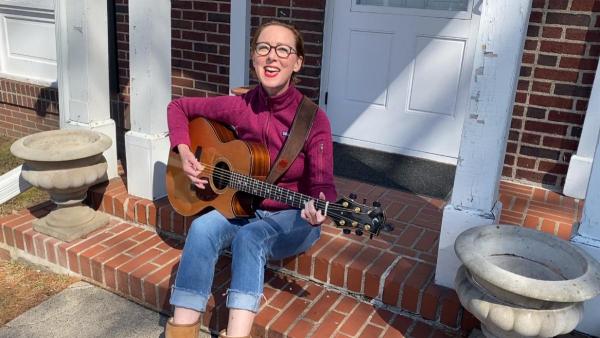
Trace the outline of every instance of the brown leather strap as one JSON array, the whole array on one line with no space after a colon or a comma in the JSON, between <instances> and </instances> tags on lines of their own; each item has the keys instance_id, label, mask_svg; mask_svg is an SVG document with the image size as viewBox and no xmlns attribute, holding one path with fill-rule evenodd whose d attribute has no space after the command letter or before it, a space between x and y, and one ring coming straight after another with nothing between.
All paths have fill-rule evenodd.
<instances>
[{"instance_id":1,"label":"brown leather strap","mask_svg":"<svg viewBox=\"0 0 600 338\"><path fill-rule=\"evenodd\" d=\"M269 183L273 183L283 175L291 165L299 153L308 137L315 116L318 109L318 106L305 96L303 98L299 106L297 111L286 141L277 158L266 180Z\"/></svg>"}]
</instances>

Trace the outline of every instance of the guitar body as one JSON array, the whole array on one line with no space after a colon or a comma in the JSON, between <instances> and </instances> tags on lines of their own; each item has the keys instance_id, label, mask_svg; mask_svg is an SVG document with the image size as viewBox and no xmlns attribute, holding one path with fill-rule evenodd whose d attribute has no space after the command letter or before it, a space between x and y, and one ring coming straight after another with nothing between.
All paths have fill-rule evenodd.
<instances>
[{"instance_id":1,"label":"guitar body","mask_svg":"<svg viewBox=\"0 0 600 338\"><path fill-rule=\"evenodd\" d=\"M183 171L180 156L172 150L170 151L166 175L166 185L169 202L180 215L189 216L213 208L219 210L226 218L244 217L251 216L254 212L254 207L259 198L232 188L228 187L229 175L222 175L223 170L213 170L213 168L219 168L261 180L265 179L269 171L270 161L268 151L264 145L254 142L247 142L237 139L232 131L220 123L203 118L195 118L189 125L191 144L191 150L205 167L200 177L208 180L208 184L205 189L200 189L193 185Z\"/></svg>"}]
</instances>

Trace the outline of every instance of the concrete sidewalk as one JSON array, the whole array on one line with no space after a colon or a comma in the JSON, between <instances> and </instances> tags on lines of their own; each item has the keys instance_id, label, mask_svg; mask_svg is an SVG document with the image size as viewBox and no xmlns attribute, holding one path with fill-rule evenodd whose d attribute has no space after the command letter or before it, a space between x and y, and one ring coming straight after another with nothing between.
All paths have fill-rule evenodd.
<instances>
[{"instance_id":1,"label":"concrete sidewalk","mask_svg":"<svg viewBox=\"0 0 600 338\"><path fill-rule=\"evenodd\" d=\"M104 338L113 337L133 338L164 337L164 325L167 318L162 315L100 288L85 282L78 282L26 312L0 328L0 338L25 338L100 337Z\"/></svg>"}]
</instances>

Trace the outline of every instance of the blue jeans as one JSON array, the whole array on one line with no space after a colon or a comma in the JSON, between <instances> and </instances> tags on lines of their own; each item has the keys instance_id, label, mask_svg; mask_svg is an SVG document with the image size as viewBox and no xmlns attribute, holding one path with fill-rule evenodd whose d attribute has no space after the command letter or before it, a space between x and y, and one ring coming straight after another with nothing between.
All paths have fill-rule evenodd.
<instances>
[{"instance_id":1,"label":"blue jeans","mask_svg":"<svg viewBox=\"0 0 600 338\"><path fill-rule=\"evenodd\" d=\"M298 254L308 249L320 236L320 227L313 227L300 217L300 211L291 209L274 212L260 210L256 212L255 218L228 220L216 210L210 212L194 220L188 233L170 300L172 305L204 312L210 295L215 265L220 254L226 247L231 247L232 259L232 270L230 287L227 292L227 307L258 312L263 292L264 270L267 260L280 259Z\"/></svg>"}]
</instances>

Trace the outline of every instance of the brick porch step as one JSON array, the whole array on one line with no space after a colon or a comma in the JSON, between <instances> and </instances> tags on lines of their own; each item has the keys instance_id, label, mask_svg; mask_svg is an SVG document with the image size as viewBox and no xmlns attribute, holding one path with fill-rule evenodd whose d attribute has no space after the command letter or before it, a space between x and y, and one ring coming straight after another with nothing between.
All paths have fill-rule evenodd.
<instances>
[{"instance_id":1,"label":"brick porch step","mask_svg":"<svg viewBox=\"0 0 600 338\"><path fill-rule=\"evenodd\" d=\"M343 298L375 300L396 311L401 310L404 315L396 315L377 327L388 332L395 322L408 320L411 324L403 333L419 337L417 328L429 325L456 333L459 326L464 333L477 325L477 321L461 308L455 293L451 290L436 286L433 281L443 201L428 198L345 179L338 178L336 183L341 194L352 192L371 201L377 199L385 206L388 219L397 228L391 233L384 233L372 240L354 235L346 236L333 227L323 227L322 239L306 253L280 262L270 262L270 267L280 272L266 275L279 287L266 286L265 294L283 294L286 287L274 282L274 277L296 288L302 294L308 285L315 285L320 291L339 294L336 302ZM192 220L176 214L165 199L153 202L128 195L123 180L115 179L110 182L93 188L89 196L90 204L103 211L116 216L110 229L75 244L66 244L33 232L28 224L33 216L22 213L1 221L0 247L15 247L57 264L105 287L157 309L166 307L167 294L177 262L181 243ZM525 226L552 233L563 238L568 238L572 223L580 217L582 202L565 197L547 190L508 182L500 182L500 198L504 205L501 222ZM263 305L265 313L296 308L298 293L294 293L283 308L279 306ZM218 307L207 315L211 318L206 324L212 328L224 319L223 310ZM219 266L218 278L223 282L228 279L227 258ZM272 320L257 328L268 331L282 315L266 316ZM313 331L321 325L321 321L316 322L306 319ZM370 313L371 320L378 314L388 310L377 309ZM308 325L301 319L292 326ZM219 305L223 297L217 292L215 296ZM46 211L42 208L33 212L38 216ZM169 236L160 239L154 232ZM303 319L309 312L303 312L298 318ZM276 331L283 334L292 332L287 330ZM312 299L301 297L304 303ZM313 300L321 302L322 296Z\"/></svg>"},{"instance_id":2,"label":"brick porch step","mask_svg":"<svg viewBox=\"0 0 600 338\"><path fill-rule=\"evenodd\" d=\"M168 299L170 288L178 263L182 244L179 240L158 235L151 229L113 217L109 225L90 234L84 239L66 243L33 231L31 223L36 217L43 217L50 209L50 203L21 212L0 219L0 256L6 256L9 250L47 263L76 274L87 280L151 308L165 312L169 311ZM340 291L327 288L313 282L296 278L268 269L265 275L265 297L253 328L253 335L259 337L419 337L453 337L462 334L457 330L452 330L435 322L421 319L406 313L395 313L384 307L376 306ZM230 276L230 259L222 256L217 265L212 297L203 318L204 327L215 332L225 327L227 312L224 303L224 295Z\"/></svg>"},{"instance_id":3,"label":"brick porch step","mask_svg":"<svg viewBox=\"0 0 600 338\"><path fill-rule=\"evenodd\" d=\"M336 178L336 185L341 195L356 192L360 199L365 198L369 201L379 200L385 208L388 220L396 228L392 233L381 233L379 237L371 239L353 234L345 236L340 229L323 225L321 239L310 249L301 255L277 262L270 262L270 266L286 274L309 280L359 296L377 300L385 304L452 328L472 329L478 322L468 313L463 310L456 294L453 290L436 285L433 278L435 267L443 201L345 179ZM183 217L175 212L165 198L154 202L129 196L122 179L115 179L106 184L92 188L90 196L91 204L98 209L129 221L154 227L159 231L185 236L193 218Z\"/></svg>"}]
</instances>

